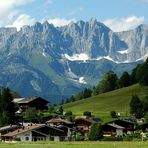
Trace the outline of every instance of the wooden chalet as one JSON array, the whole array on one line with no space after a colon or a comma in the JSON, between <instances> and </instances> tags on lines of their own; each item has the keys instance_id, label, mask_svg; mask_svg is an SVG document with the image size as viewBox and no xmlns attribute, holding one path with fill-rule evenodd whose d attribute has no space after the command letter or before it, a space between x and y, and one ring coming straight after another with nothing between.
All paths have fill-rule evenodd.
<instances>
[{"instance_id":1,"label":"wooden chalet","mask_svg":"<svg viewBox=\"0 0 148 148\"><path fill-rule=\"evenodd\" d=\"M103 136L123 136L123 131L125 128L114 123L109 123L111 124L107 124L103 125L102 129L103 131Z\"/></svg>"},{"instance_id":2,"label":"wooden chalet","mask_svg":"<svg viewBox=\"0 0 148 148\"><path fill-rule=\"evenodd\" d=\"M12 132L7 133L3 135L2 136L2 140L6 142L9 141L9 142L16 141L26 142L30 142L35 141L33 142L40 141L50 141L50 138L48 137L53 136L55 140L56 138L57 140L57 138L59 134L59 133L63 133L63 131L59 129L52 127L49 126L45 124L30 124L27 126L23 126L22 128L18 128L18 129Z\"/></svg>"},{"instance_id":3,"label":"wooden chalet","mask_svg":"<svg viewBox=\"0 0 148 148\"><path fill-rule=\"evenodd\" d=\"M43 110L49 108L47 106L49 102L49 101L46 100L40 97L38 97L34 96L36 97L22 98L15 98L13 101L18 104L20 108L25 109L30 108L28 107L33 107L37 109L38 110Z\"/></svg>"},{"instance_id":4,"label":"wooden chalet","mask_svg":"<svg viewBox=\"0 0 148 148\"><path fill-rule=\"evenodd\" d=\"M122 119L119 119L115 120L107 123L110 124L115 124L119 126L124 127L124 134L132 134L134 132L135 128L134 122L130 121L132 120Z\"/></svg>"},{"instance_id":5,"label":"wooden chalet","mask_svg":"<svg viewBox=\"0 0 148 148\"><path fill-rule=\"evenodd\" d=\"M134 123L132 121L125 119L119 119L106 123L102 128L104 137L105 136L122 136L127 134L131 134L133 133L135 129L134 128Z\"/></svg>"},{"instance_id":6,"label":"wooden chalet","mask_svg":"<svg viewBox=\"0 0 148 148\"><path fill-rule=\"evenodd\" d=\"M20 127L21 126L15 125L7 125L9 126L0 127L0 142L2 138L2 135L6 134L10 132L14 131Z\"/></svg>"},{"instance_id":7,"label":"wooden chalet","mask_svg":"<svg viewBox=\"0 0 148 148\"><path fill-rule=\"evenodd\" d=\"M92 124L97 122L93 121L95 120L80 117L80 118L75 119L75 123L74 121L75 125L75 126L77 130L77 131L84 135L87 135L89 131Z\"/></svg>"},{"instance_id":8,"label":"wooden chalet","mask_svg":"<svg viewBox=\"0 0 148 148\"><path fill-rule=\"evenodd\" d=\"M64 140L69 141L70 141L72 136L73 127L73 123L69 121L59 118L52 118L54 119L50 119L50 120L46 122L46 124L64 131L63 133L58 133L60 134L59 137L60 139L56 141L66 141Z\"/></svg>"}]
</instances>

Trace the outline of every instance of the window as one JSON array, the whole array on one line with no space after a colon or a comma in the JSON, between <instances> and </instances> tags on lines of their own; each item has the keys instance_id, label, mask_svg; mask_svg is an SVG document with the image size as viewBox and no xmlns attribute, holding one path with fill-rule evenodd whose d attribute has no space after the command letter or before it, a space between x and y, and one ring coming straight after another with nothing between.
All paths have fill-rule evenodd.
<instances>
[{"instance_id":1,"label":"window","mask_svg":"<svg viewBox=\"0 0 148 148\"><path fill-rule=\"evenodd\" d=\"M28 141L29 141L29 137L25 137L25 140Z\"/></svg>"}]
</instances>

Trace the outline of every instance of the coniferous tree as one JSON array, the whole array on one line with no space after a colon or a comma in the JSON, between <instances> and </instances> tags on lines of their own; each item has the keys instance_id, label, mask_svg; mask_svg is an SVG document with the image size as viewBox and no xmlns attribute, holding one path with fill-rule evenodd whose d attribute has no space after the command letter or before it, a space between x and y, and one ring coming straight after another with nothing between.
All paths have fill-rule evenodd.
<instances>
[{"instance_id":1,"label":"coniferous tree","mask_svg":"<svg viewBox=\"0 0 148 148\"><path fill-rule=\"evenodd\" d=\"M142 102L137 95L133 95L130 103L130 110L131 114L135 115L136 118L140 118L143 117L144 114L143 109L143 103Z\"/></svg>"},{"instance_id":2,"label":"coniferous tree","mask_svg":"<svg viewBox=\"0 0 148 148\"><path fill-rule=\"evenodd\" d=\"M148 113L148 96L145 96L142 101L143 105L143 107L144 113Z\"/></svg>"},{"instance_id":3,"label":"coniferous tree","mask_svg":"<svg viewBox=\"0 0 148 148\"><path fill-rule=\"evenodd\" d=\"M136 78L137 80L141 85L148 86L148 57L146 61L144 62L146 63L141 64L138 68L136 72Z\"/></svg>"},{"instance_id":4,"label":"coniferous tree","mask_svg":"<svg viewBox=\"0 0 148 148\"><path fill-rule=\"evenodd\" d=\"M120 78L119 80L119 84L120 88L130 86L131 82L130 81L130 74L129 76L128 72L124 72Z\"/></svg>"},{"instance_id":5,"label":"coniferous tree","mask_svg":"<svg viewBox=\"0 0 148 148\"><path fill-rule=\"evenodd\" d=\"M131 84L135 84L139 82L138 81L136 77L137 71L141 64L138 64L132 71L132 72L130 76L130 78Z\"/></svg>"},{"instance_id":6,"label":"coniferous tree","mask_svg":"<svg viewBox=\"0 0 148 148\"><path fill-rule=\"evenodd\" d=\"M97 89L99 90L99 93L102 93L114 90L117 88L117 84L118 78L116 74L112 71L110 71L106 73L103 78L100 82Z\"/></svg>"},{"instance_id":7,"label":"coniferous tree","mask_svg":"<svg viewBox=\"0 0 148 148\"><path fill-rule=\"evenodd\" d=\"M1 89L0 102L0 124L2 125L13 124L15 121L15 110L16 112L15 108L15 105L13 101L13 97L9 89L10 88L3 88Z\"/></svg>"},{"instance_id":8,"label":"coniferous tree","mask_svg":"<svg viewBox=\"0 0 148 148\"><path fill-rule=\"evenodd\" d=\"M91 97L92 91L91 89L85 88L83 92L83 98L86 98Z\"/></svg>"}]
</instances>

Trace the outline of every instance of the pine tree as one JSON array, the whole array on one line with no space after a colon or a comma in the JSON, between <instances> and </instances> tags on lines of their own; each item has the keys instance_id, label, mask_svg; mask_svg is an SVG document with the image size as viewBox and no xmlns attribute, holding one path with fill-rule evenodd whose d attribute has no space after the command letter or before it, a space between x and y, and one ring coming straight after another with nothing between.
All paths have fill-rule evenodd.
<instances>
[{"instance_id":1,"label":"pine tree","mask_svg":"<svg viewBox=\"0 0 148 148\"><path fill-rule=\"evenodd\" d=\"M140 118L143 117L144 113L143 112L143 103L142 102L137 95L133 95L130 103L130 110L131 114L135 115L136 118Z\"/></svg>"},{"instance_id":2,"label":"pine tree","mask_svg":"<svg viewBox=\"0 0 148 148\"><path fill-rule=\"evenodd\" d=\"M0 124L2 125L9 124L13 124L15 121L15 105L13 101L13 97L9 89L10 88L3 88L1 89L0 102Z\"/></svg>"},{"instance_id":3,"label":"pine tree","mask_svg":"<svg viewBox=\"0 0 148 148\"><path fill-rule=\"evenodd\" d=\"M119 81L119 85L121 88L124 87L130 86L131 82L130 81L130 74L129 76L128 72L124 72L120 78Z\"/></svg>"}]
</instances>

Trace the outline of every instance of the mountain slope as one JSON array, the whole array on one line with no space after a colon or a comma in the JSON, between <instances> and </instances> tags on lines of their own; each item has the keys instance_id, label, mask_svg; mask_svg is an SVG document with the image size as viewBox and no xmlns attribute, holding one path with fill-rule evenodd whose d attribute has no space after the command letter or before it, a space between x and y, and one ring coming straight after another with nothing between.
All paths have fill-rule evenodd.
<instances>
[{"instance_id":1,"label":"mountain slope","mask_svg":"<svg viewBox=\"0 0 148 148\"><path fill-rule=\"evenodd\" d=\"M97 21L96 19L91 19L89 22L79 21L75 23L70 23L69 25L62 27L55 27L47 22L47 21L42 24L38 22L32 26L24 26L18 31L14 28L0 28L0 67L1 71L0 76L0 86L7 86L19 92L24 97L38 95L47 99L54 103L60 102L61 98L65 98L80 91L85 87L92 87L98 83L106 71L112 70L120 76L124 70L130 72L138 63L143 62L143 56L148 53L147 48L147 29L146 25L143 29L136 29L134 34L130 31L127 33L115 33L109 28L102 23ZM130 39L126 40L128 35Z\"/></svg>"},{"instance_id":2,"label":"mountain slope","mask_svg":"<svg viewBox=\"0 0 148 148\"><path fill-rule=\"evenodd\" d=\"M63 106L65 111L71 111L75 114L78 115L82 115L84 111L91 111L93 115L94 114L97 115L108 114L109 116L110 111L112 111L114 110L121 113L121 112L124 113L129 112L129 105L132 95L136 94L140 96L138 97L142 97L146 95L147 94L148 96L148 88L144 88L142 87L138 84L131 86L113 91L95 96L82 100L66 104Z\"/></svg>"}]
</instances>

